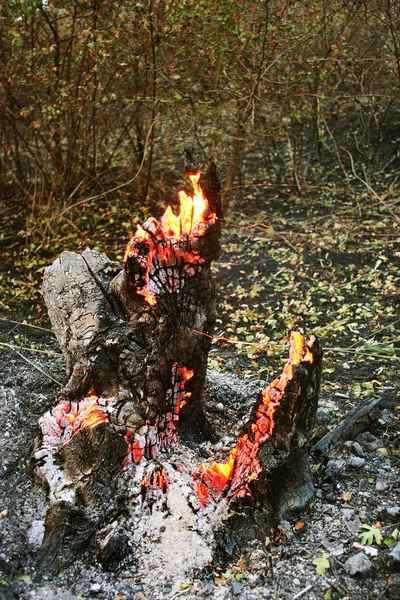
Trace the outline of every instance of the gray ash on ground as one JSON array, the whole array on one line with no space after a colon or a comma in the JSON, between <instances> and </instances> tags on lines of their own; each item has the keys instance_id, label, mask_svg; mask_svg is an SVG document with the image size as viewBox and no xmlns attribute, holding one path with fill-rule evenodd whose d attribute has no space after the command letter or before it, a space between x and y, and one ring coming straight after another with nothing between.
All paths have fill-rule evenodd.
<instances>
[{"instance_id":1,"label":"gray ash on ground","mask_svg":"<svg viewBox=\"0 0 400 600\"><path fill-rule=\"evenodd\" d=\"M3 434L0 440L0 572L0 598L30 600L72 600L96 598L104 600L160 600L166 598L202 598L260 600L264 598L281 598L287 600L306 598L310 600L347 598L351 600L398 598L400 591L398 549L372 543L373 550L357 549L361 525L379 525L383 538L388 537L399 525L400 490L398 473L399 461L398 379L394 377L392 387L386 386L386 407L368 431L359 434L357 438L334 446L324 458L312 457L316 490L314 503L298 522L282 522L276 538L254 543L228 564L210 564L208 568L184 580L165 574L161 583L154 564L150 570L152 544L157 545L156 539L147 545L149 572L140 572L134 551L111 571L104 571L91 550L76 558L73 565L52 576L38 568L36 557L43 533L43 521L48 505L46 491L34 481L29 467L39 416L55 403L59 387L55 381L64 381L64 361L58 356L18 350L19 354L2 346L0 350L0 416ZM203 444L198 448L199 460L210 451L222 460L239 434L262 382L242 378L232 374L211 371L208 376L206 404L209 419L213 424L218 440ZM10 323L8 314L0 325L1 342L58 353L57 345L51 334ZM324 390L321 396L316 435L332 427L347 406L343 387L340 395ZM323 574L317 574L313 560L322 556L325 551L330 566ZM242 415L238 421L231 422L239 406Z\"/></svg>"}]
</instances>

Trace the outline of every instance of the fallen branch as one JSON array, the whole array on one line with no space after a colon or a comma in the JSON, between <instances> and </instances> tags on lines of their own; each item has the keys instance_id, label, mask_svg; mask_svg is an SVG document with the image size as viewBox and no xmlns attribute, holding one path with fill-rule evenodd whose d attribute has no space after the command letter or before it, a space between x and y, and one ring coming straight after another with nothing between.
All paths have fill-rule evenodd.
<instances>
[{"instance_id":1,"label":"fallen branch","mask_svg":"<svg viewBox=\"0 0 400 600\"><path fill-rule=\"evenodd\" d=\"M383 407L383 397L377 398L369 398L364 401L349 411L343 419L333 430L328 433L313 446L313 450L318 454L327 454L332 445L336 444L337 442L352 439L361 432L367 430L374 420L375 421Z\"/></svg>"}]
</instances>

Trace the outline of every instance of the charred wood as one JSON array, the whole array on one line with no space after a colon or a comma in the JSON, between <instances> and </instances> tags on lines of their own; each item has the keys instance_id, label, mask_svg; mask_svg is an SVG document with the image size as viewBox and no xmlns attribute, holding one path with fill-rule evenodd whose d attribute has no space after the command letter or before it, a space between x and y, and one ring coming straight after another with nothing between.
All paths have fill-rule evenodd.
<instances>
[{"instance_id":1,"label":"charred wood","mask_svg":"<svg viewBox=\"0 0 400 600\"><path fill-rule=\"evenodd\" d=\"M252 539L264 540L278 524L281 519L291 518L307 507L313 497L314 489L308 457L317 407L320 382L322 352L317 338L313 335L307 344L299 332L292 332L290 343L290 357L281 376L260 393L246 428L225 464L213 463L210 468L201 467L194 475L200 500L206 505L226 499L230 516L219 525L217 537L221 550L230 555L241 548Z\"/></svg>"},{"instance_id":2,"label":"charred wood","mask_svg":"<svg viewBox=\"0 0 400 600\"><path fill-rule=\"evenodd\" d=\"M355 438L360 433L369 429L372 424L378 419L381 412L384 407L384 397L377 398L367 398L348 412L337 426L318 441L313 447L313 451L319 455L326 455L332 446L339 442Z\"/></svg>"}]
</instances>

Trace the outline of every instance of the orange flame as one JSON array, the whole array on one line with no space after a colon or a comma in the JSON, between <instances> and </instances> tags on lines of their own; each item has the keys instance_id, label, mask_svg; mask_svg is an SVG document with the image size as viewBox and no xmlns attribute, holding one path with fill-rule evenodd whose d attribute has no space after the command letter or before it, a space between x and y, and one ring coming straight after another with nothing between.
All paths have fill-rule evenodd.
<instances>
[{"instance_id":1,"label":"orange flame","mask_svg":"<svg viewBox=\"0 0 400 600\"><path fill-rule=\"evenodd\" d=\"M249 431L240 438L235 448L230 452L226 463L214 463L207 469L204 464L193 475L196 483L196 492L201 503L205 505L212 501L216 502L229 485L228 497L239 497L249 494L248 482L256 479L261 471L261 467L258 457L259 446L271 437L275 426L274 415L287 386L294 374L294 368L302 362L312 363L314 358L310 349L315 341L315 336L311 337L307 346L303 337L299 332L291 332L289 358L280 377L276 379L265 389L261 393L261 402L257 410L255 422L250 424Z\"/></svg>"},{"instance_id":2,"label":"orange flame","mask_svg":"<svg viewBox=\"0 0 400 600\"><path fill-rule=\"evenodd\" d=\"M179 239L184 235L189 235L198 227L205 222L208 209L208 203L199 184L201 173L200 170L193 174L189 174L189 179L191 180L194 190L193 196L188 196L183 190L178 192L180 201L180 212L178 216L174 215L170 206L168 206L161 220L161 225L164 232L167 236L174 238ZM214 223L217 217L214 212L206 218L208 223Z\"/></svg>"},{"instance_id":3,"label":"orange flame","mask_svg":"<svg viewBox=\"0 0 400 600\"><path fill-rule=\"evenodd\" d=\"M192 237L196 238L204 235L207 227L217 221L217 215L210 210L208 202L199 183L202 171L198 170L195 174L188 174L193 186L193 194L189 195L183 190L179 192L180 206L180 211L178 215L174 214L169 205L159 223L153 218L147 219L143 225L139 225L133 237L128 244L125 253L124 262L128 263L129 259L135 257L140 273L135 271L135 291L144 298L148 304L155 305L158 294L167 291L172 292L178 290L181 278L180 273L182 266L189 275L196 273L194 267L205 261L197 251L188 249L186 244L181 244L182 240ZM151 275L159 271L160 262L169 268L168 279L157 283Z\"/></svg>"}]
</instances>

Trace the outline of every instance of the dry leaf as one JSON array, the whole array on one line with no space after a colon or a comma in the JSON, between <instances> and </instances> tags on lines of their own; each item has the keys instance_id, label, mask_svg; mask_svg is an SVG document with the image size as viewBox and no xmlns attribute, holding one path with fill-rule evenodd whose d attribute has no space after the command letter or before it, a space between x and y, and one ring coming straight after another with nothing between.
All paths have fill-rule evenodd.
<instances>
[{"instance_id":1,"label":"dry leaf","mask_svg":"<svg viewBox=\"0 0 400 600\"><path fill-rule=\"evenodd\" d=\"M305 527L305 523L302 521L297 521L294 526L294 528L296 531L300 531L301 530Z\"/></svg>"},{"instance_id":2,"label":"dry leaf","mask_svg":"<svg viewBox=\"0 0 400 600\"><path fill-rule=\"evenodd\" d=\"M349 502L347 501L351 500L353 493L352 491L348 491L342 494L341 499L345 502Z\"/></svg>"},{"instance_id":3,"label":"dry leaf","mask_svg":"<svg viewBox=\"0 0 400 600\"><path fill-rule=\"evenodd\" d=\"M246 571L248 568L247 563L244 557L242 557L238 560L237 565L241 571Z\"/></svg>"},{"instance_id":4,"label":"dry leaf","mask_svg":"<svg viewBox=\"0 0 400 600\"><path fill-rule=\"evenodd\" d=\"M241 568L238 566L233 566L232 569L232 573L239 573L241 572Z\"/></svg>"},{"instance_id":5,"label":"dry leaf","mask_svg":"<svg viewBox=\"0 0 400 600\"><path fill-rule=\"evenodd\" d=\"M226 585L228 580L220 577L215 577L214 582L217 585Z\"/></svg>"},{"instance_id":6,"label":"dry leaf","mask_svg":"<svg viewBox=\"0 0 400 600\"><path fill-rule=\"evenodd\" d=\"M191 583L181 582L180 585L180 589L182 590L186 590L192 587L193 584Z\"/></svg>"}]
</instances>

